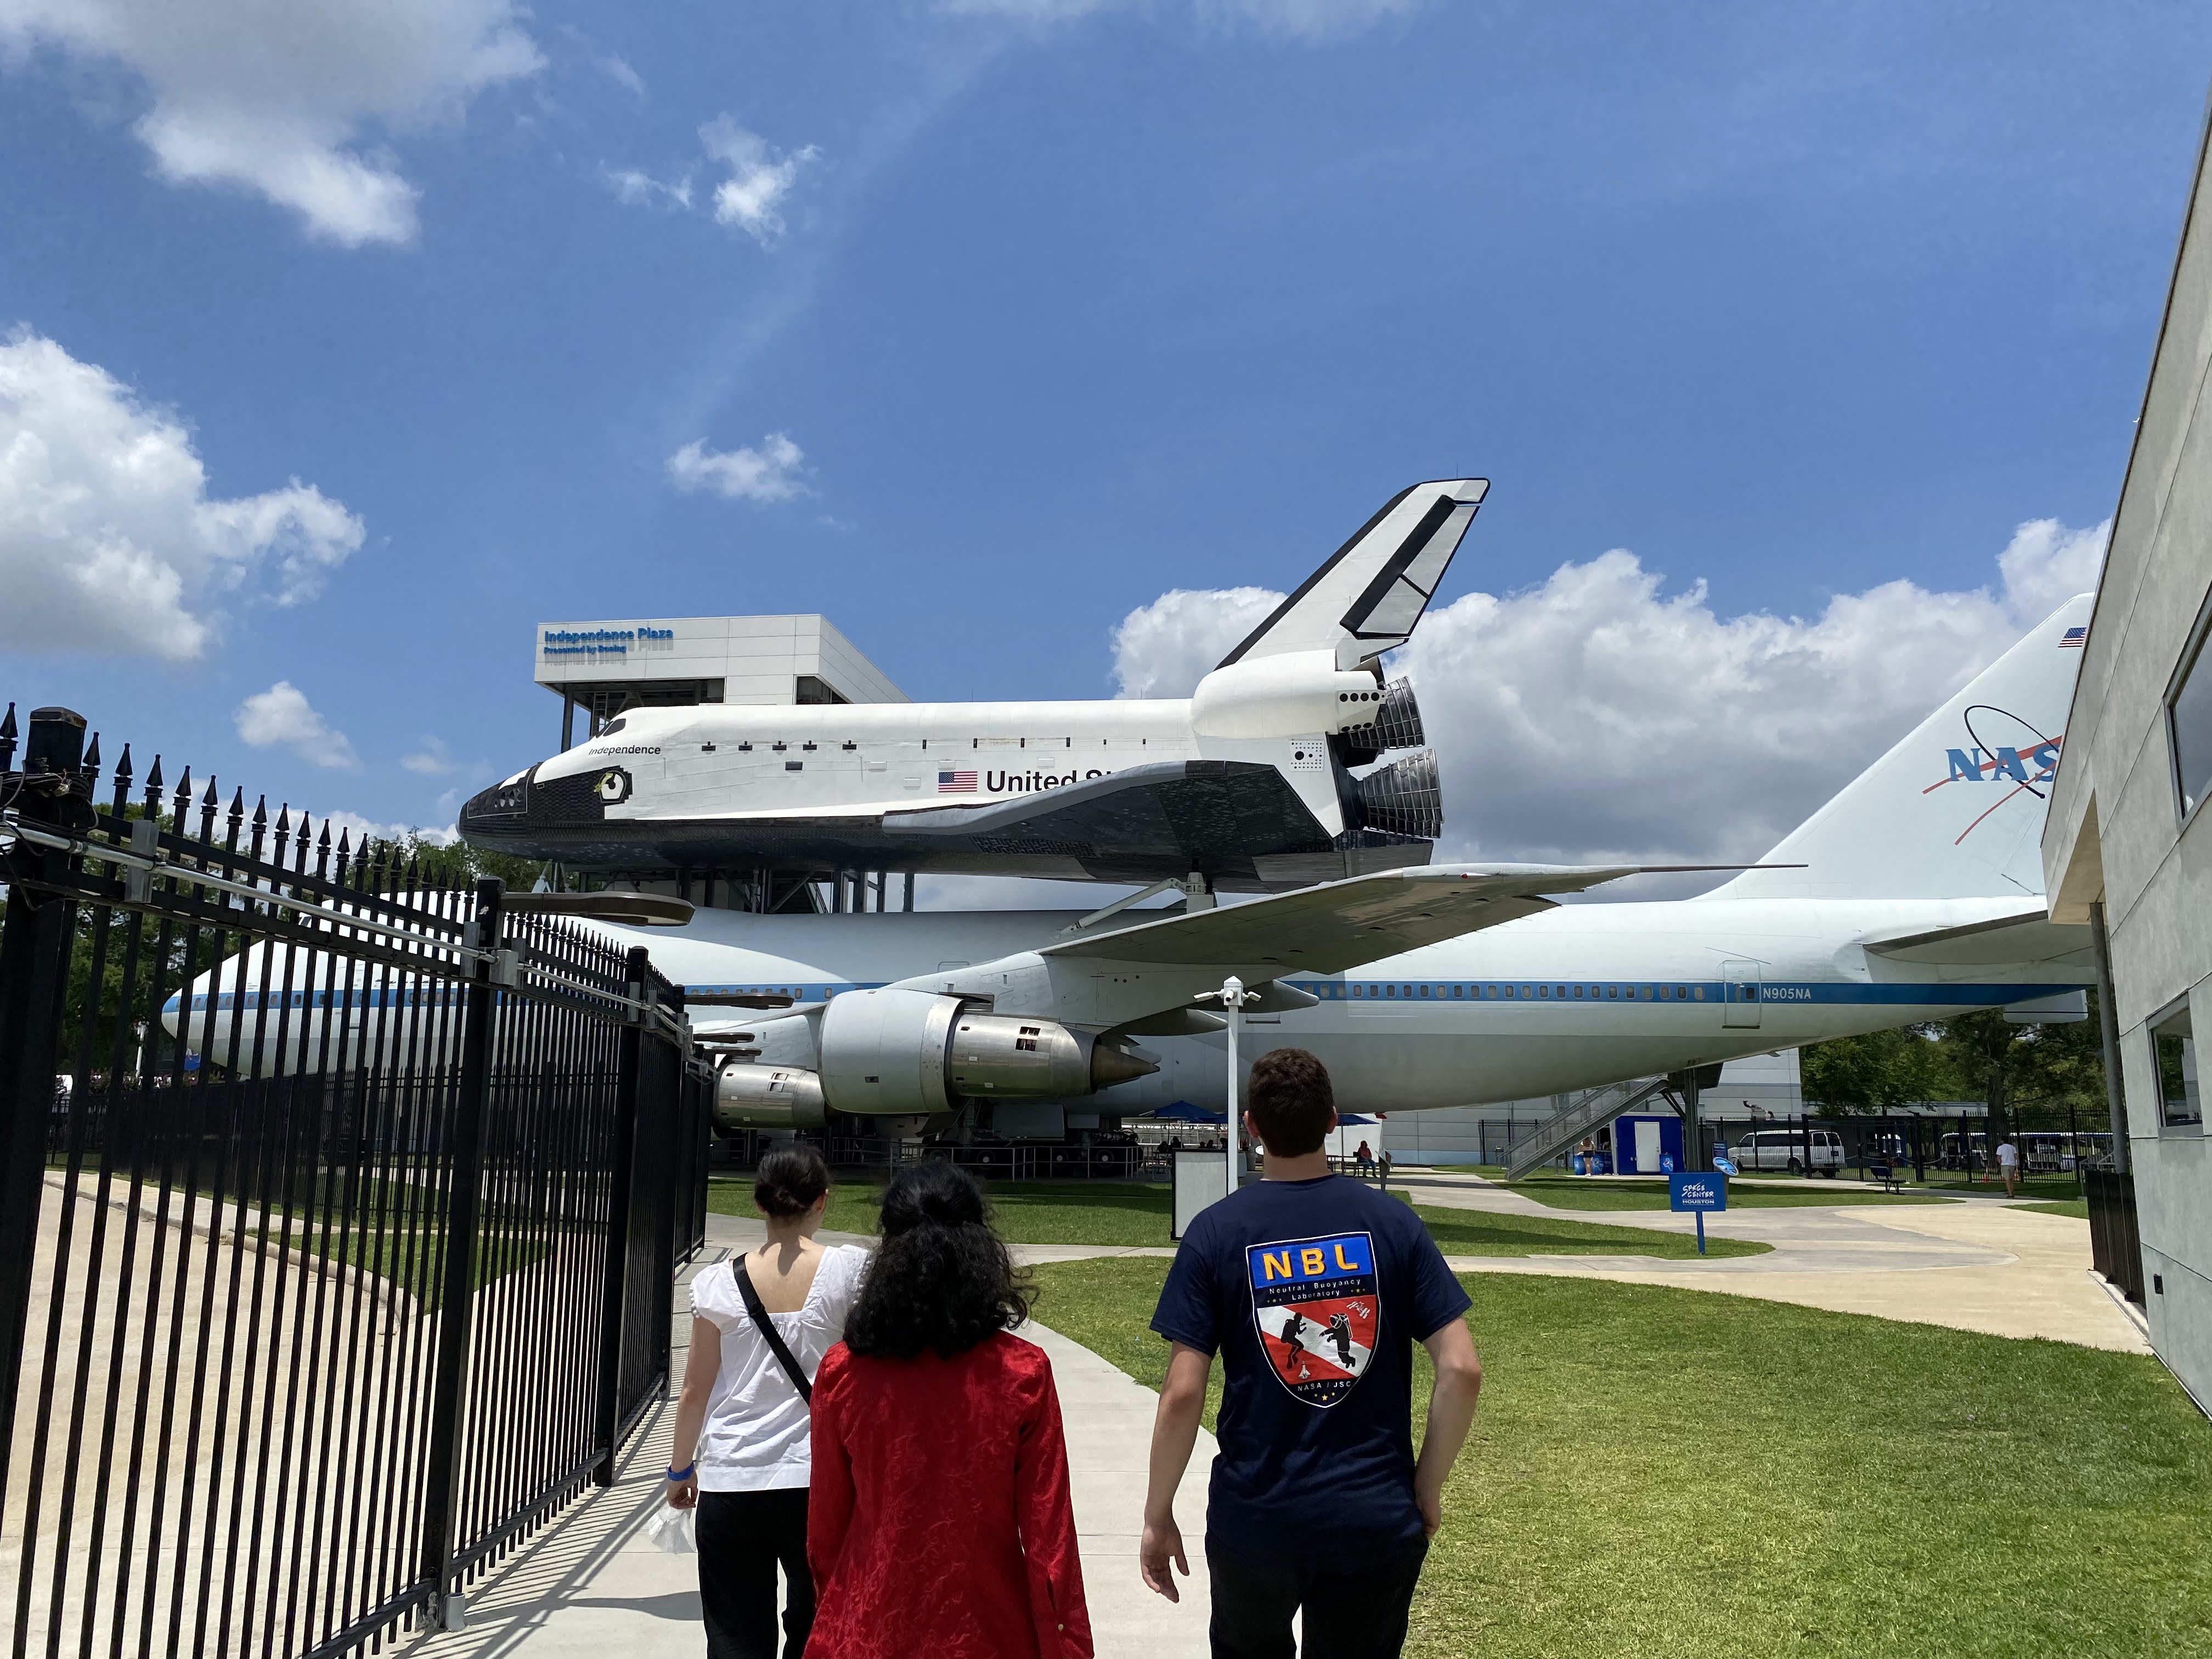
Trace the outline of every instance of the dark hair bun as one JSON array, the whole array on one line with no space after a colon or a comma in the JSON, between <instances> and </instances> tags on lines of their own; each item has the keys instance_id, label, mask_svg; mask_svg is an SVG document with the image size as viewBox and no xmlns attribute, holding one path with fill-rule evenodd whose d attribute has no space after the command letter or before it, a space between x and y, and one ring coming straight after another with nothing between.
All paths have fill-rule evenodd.
<instances>
[{"instance_id":1,"label":"dark hair bun","mask_svg":"<svg viewBox=\"0 0 2212 1659\"><path fill-rule=\"evenodd\" d=\"M948 1358L1024 1321L1030 1297L1029 1287L1016 1273L1006 1246L988 1224L981 1190L972 1176L948 1162L932 1160L902 1169L889 1182L881 1199L881 1242L846 1325L846 1344L854 1353L910 1358L928 1349Z\"/></svg>"},{"instance_id":2,"label":"dark hair bun","mask_svg":"<svg viewBox=\"0 0 2212 1659\"><path fill-rule=\"evenodd\" d=\"M781 1218L801 1216L828 1190L830 1182L829 1169L821 1152L811 1145L795 1141L770 1151L763 1157L757 1170L753 1197L757 1206L769 1216Z\"/></svg>"},{"instance_id":3,"label":"dark hair bun","mask_svg":"<svg viewBox=\"0 0 2212 1659\"><path fill-rule=\"evenodd\" d=\"M887 1238L924 1224L953 1227L985 1224L985 1205L980 1187L966 1171L942 1160L933 1160L902 1173L887 1186L881 1202L882 1232Z\"/></svg>"}]
</instances>

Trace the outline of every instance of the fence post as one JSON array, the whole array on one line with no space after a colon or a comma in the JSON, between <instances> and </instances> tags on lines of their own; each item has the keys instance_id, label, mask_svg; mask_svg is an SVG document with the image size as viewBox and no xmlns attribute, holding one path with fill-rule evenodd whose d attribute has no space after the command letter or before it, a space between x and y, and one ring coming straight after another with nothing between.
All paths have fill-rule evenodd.
<instances>
[{"instance_id":1,"label":"fence post","mask_svg":"<svg viewBox=\"0 0 2212 1659\"><path fill-rule=\"evenodd\" d=\"M600 1455L592 1471L594 1484L605 1488L614 1484L621 1409L620 1393L636 1157L644 1004L647 985L647 951L634 946L628 955L627 994L632 1002L618 1038L617 1115L599 1348L593 1445Z\"/></svg>"},{"instance_id":2,"label":"fence post","mask_svg":"<svg viewBox=\"0 0 2212 1659\"><path fill-rule=\"evenodd\" d=\"M459 1083L449 1140L451 1169L439 1332L432 1390L424 1516L422 1577L429 1583L434 1626L448 1631L462 1628L463 1603L451 1566L458 1544L460 1448L479 1240L483 1138L488 1102L495 996L490 953L500 946L503 884L487 877L477 882L471 944L488 955L475 961L465 996Z\"/></svg>"},{"instance_id":3,"label":"fence post","mask_svg":"<svg viewBox=\"0 0 2212 1659\"><path fill-rule=\"evenodd\" d=\"M55 1064L73 930L74 905L58 895L38 894L11 882L4 924L0 926L0 1493L5 1491L31 1295L47 1133L56 1099ZM81 763L86 722L70 710L50 707L32 712L16 805L25 821L58 827L64 823L69 790ZM17 842L12 863L16 870L58 879L68 874L72 855Z\"/></svg>"},{"instance_id":4,"label":"fence post","mask_svg":"<svg viewBox=\"0 0 2212 1659\"><path fill-rule=\"evenodd\" d=\"M656 1130L667 1148L659 1163L658 1224L654 1231L653 1342L662 1378L661 1398L667 1400L672 1383L673 1273L676 1251L675 1232L681 1216L688 1234L692 1174L701 1163L690 1104L688 1054L675 1043L666 1042L656 1026L652 1037L666 1049L654 1072L667 1080L662 1100L655 1103ZM681 1028L684 1010L681 988L672 988L665 993L655 984L656 998L669 1009ZM632 957L634 976L642 969L647 952L641 946Z\"/></svg>"}]
</instances>

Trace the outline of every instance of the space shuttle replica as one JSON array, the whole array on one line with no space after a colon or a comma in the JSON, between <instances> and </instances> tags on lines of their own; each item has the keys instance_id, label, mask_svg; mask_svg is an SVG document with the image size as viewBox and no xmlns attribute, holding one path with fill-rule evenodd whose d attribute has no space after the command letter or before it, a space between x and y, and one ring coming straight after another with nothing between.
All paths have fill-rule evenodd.
<instances>
[{"instance_id":1,"label":"space shuttle replica","mask_svg":"<svg viewBox=\"0 0 2212 1659\"><path fill-rule=\"evenodd\" d=\"M1143 884L1181 882L1192 890L1267 893L1427 863L1441 827L1440 785L1410 685L1384 681L1382 656L1408 641L1485 498L1486 480L1460 478L1414 484L1390 500L1197 686L1188 699L921 704L905 701L817 618L726 618L723 656L678 676L678 624L549 626L540 630L540 678L592 717L587 738L476 795L460 813L459 831L474 845L683 890L740 909L812 908L811 881L847 872L936 872ZM793 671L842 660L851 697L823 674Z\"/></svg>"},{"instance_id":2,"label":"space shuttle replica","mask_svg":"<svg viewBox=\"0 0 2212 1659\"><path fill-rule=\"evenodd\" d=\"M1753 866L1443 864L1430 858L1441 828L1436 775L1409 690L1385 684L1380 659L1410 637L1485 496L1481 479L1422 483L1395 497L1183 700L938 705L909 703L818 617L559 625L540 629L538 678L591 717L586 738L476 797L460 821L468 839L592 873L596 891L533 893L530 908L565 911L611 945L641 946L683 991L696 1042L715 1059L717 1127L902 1135L945 1132L1057 1140L1160 1111L1225 1109L1224 980L1241 980L1247 1057L1289 1043L1324 1060L1343 1110L1401 1112L1607 1089L1797 1044L2001 1007L2019 1020L2081 1018L2094 966L2087 928L2051 922L2042 894L2040 834L2091 618L2092 596L2071 599L1969 679ZM267 1023L261 983L295 973L291 945L246 952L198 977L163 1010L168 1030L218 1065L257 1075L348 1062L416 1030L361 968L311 962L317 1005ZM1091 911L859 913L820 901L821 878L859 872L969 872L1182 886L1182 905L1133 909L1141 892ZM1693 899L1560 904L1626 876L1692 867L1734 876ZM451 1064L451 1037L432 1034L413 1063Z\"/></svg>"}]
</instances>

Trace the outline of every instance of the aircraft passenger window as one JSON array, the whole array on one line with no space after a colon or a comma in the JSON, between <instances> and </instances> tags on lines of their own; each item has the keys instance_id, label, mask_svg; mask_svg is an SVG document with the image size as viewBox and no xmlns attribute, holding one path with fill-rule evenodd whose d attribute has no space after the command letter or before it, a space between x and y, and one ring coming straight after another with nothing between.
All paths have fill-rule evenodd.
<instances>
[{"instance_id":1,"label":"aircraft passenger window","mask_svg":"<svg viewBox=\"0 0 2212 1659\"><path fill-rule=\"evenodd\" d=\"M1393 985L1385 987L1385 995L1389 997L1395 997L1396 994L1396 987Z\"/></svg>"},{"instance_id":2,"label":"aircraft passenger window","mask_svg":"<svg viewBox=\"0 0 2212 1659\"><path fill-rule=\"evenodd\" d=\"M1419 988L1419 995L1425 1000L1430 994L1430 988L1425 984Z\"/></svg>"},{"instance_id":3,"label":"aircraft passenger window","mask_svg":"<svg viewBox=\"0 0 2212 1659\"><path fill-rule=\"evenodd\" d=\"M1606 993L1608 1000L1616 999L1619 994L1619 988L1615 986L1607 986Z\"/></svg>"},{"instance_id":4,"label":"aircraft passenger window","mask_svg":"<svg viewBox=\"0 0 2212 1659\"><path fill-rule=\"evenodd\" d=\"M1542 986L1538 988L1538 994L1540 998L1548 998L1552 988L1548 986Z\"/></svg>"},{"instance_id":5,"label":"aircraft passenger window","mask_svg":"<svg viewBox=\"0 0 2212 1659\"><path fill-rule=\"evenodd\" d=\"M1456 1000L1462 998L1465 992L1465 987L1455 984L1452 988L1452 996Z\"/></svg>"},{"instance_id":6,"label":"aircraft passenger window","mask_svg":"<svg viewBox=\"0 0 2212 1659\"><path fill-rule=\"evenodd\" d=\"M1565 986L1556 987L1556 994L1562 999L1567 995Z\"/></svg>"},{"instance_id":7,"label":"aircraft passenger window","mask_svg":"<svg viewBox=\"0 0 2212 1659\"><path fill-rule=\"evenodd\" d=\"M1703 1000L1705 997L1705 988L1701 986L1694 988L1692 994L1695 1000ZM1681 988L1678 988L1678 996Z\"/></svg>"},{"instance_id":8,"label":"aircraft passenger window","mask_svg":"<svg viewBox=\"0 0 2212 1659\"><path fill-rule=\"evenodd\" d=\"M1573 987L1573 996L1577 999L1581 999L1583 994L1583 988L1579 984Z\"/></svg>"}]
</instances>

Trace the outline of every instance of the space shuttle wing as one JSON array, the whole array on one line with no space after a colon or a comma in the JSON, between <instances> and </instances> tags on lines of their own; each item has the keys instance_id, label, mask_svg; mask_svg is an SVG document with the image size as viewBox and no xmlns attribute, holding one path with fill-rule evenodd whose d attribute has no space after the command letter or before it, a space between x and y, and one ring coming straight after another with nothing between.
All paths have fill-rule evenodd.
<instances>
[{"instance_id":1,"label":"space shuttle wing","mask_svg":"<svg viewBox=\"0 0 2212 1659\"><path fill-rule=\"evenodd\" d=\"M1334 840L1276 767L1249 762L1194 760L1141 764L1100 777L1061 784L982 806L927 809L884 814L884 834L892 843L987 845L994 851L1055 854L1080 860L1097 879L1156 880L1163 869L1255 881L1254 860L1328 852Z\"/></svg>"},{"instance_id":2,"label":"space shuttle wing","mask_svg":"<svg viewBox=\"0 0 2212 1659\"><path fill-rule=\"evenodd\" d=\"M1042 947L1048 958L1091 957L1142 966L1266 970L1337 972L1553 908L1550 894L1579 891L1623 877L1686 866L1568 866L1516 864L1437 866L1362 876L1248 902L1194 912Z\"/></svg>"}]
</instances>

